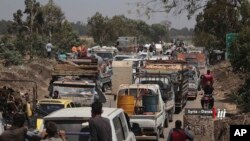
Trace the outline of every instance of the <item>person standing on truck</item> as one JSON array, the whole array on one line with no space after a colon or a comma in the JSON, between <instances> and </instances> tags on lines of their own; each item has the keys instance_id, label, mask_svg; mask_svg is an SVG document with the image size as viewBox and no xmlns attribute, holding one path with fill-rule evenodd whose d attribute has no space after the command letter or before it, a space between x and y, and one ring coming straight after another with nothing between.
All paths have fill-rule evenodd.
<instances>
[{"instance_id":1,"label":"person standing on truck","mask_svg":"<svg viewBox=\"0 0 250 141\"><path fill-rule=\"evenodd\" d=\"M195 140L194 139L194 136L187 131L186 129L182 129L181 126L182 126L182 122L179 120L178 119L175 123L175 128L171 129L169 133L167 141L186 141L187 139L191 141Z\"/></svg>"},{"instance_id":2,"label":"person standing on truck","mask_svg":"<svg viewBox=\"0 0 250 141\"><path fill-rule=\"evenodd\" d=\"M91 141L112 141L112 136L111 127L110 123L108 119L101 116L102 112L102 103L98 101L97 101L93 103L92 102L91 108L92 106L91 114L92 118L90 118L89 123L90 133Z\"/></svg>"},{"instance_id":3,"label":"person standing on truck","mask_svg":"<svg viewBox=\"0 0 250 141\"><path fill-rule=\"evenodd\" d=\"M71 59L77 59L78 54L77 49L74 45L71 49L73 56L72 55L73 58Z\"/></svg>"}]
</instances>

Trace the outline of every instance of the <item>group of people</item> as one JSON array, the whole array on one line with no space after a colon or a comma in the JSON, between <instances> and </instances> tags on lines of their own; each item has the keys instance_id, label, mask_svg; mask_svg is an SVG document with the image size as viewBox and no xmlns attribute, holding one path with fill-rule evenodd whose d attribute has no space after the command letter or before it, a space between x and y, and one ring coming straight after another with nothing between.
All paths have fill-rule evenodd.
<instances>
[{"instance_id":1,"label":"group of people","mask_svg":"<svg viewBox=\"0 0 250 141\"><path fill-rule=\"evenodd\" d=\"M42 132L38 134L28 131L28 129L25 125L25 115L22 113L16 113L13 118L13 123L11 127L3 132L0 136L0 141L23 141L27 140L32 141L66 141L66 135L65 131L61 130L58 130L56 123L52 122L47 122L45 126L45 130ZM101 116L102 112L102 103L98 101L96 101L92 103L91 108L92 106L91 115L92 116L89 120L89 124L90 134L91 141L112 141L112 135L111 126L108 119L105 118Z\"/></svg>"},{"instance_id":2,"label":"group of people","mask_svg":"<svg viewBox=\"0 0 250 141\"><path fill-rule=\"evenodd\" d=\"M87 50L85 46L82 45L77 47L75 46L74 45L71 49L71 50L73 54L73 59L75 59L83 57L87 57Z\"/></svg>"},{"instance_id":3,"label":"group of people","mask_svg":"<svg viewBox=\"0 0 250 141\"><path fill-rule=\"evenodd\" d=\"M73 46L71 49L72 55L73 53L72 58L75 59L83 57L87 57L87 48L83 45L79 45L81 46ZM48 42L45 47L45 48L47 52L47 58L51 59L52 54L50 53L52 53L52 49L54 48L52 44L53 43ZM57 57L57 59L58 57L60 61L60 57L64 59L66 55L59 51L58 50Z\"/></svg>"}]
</instances>

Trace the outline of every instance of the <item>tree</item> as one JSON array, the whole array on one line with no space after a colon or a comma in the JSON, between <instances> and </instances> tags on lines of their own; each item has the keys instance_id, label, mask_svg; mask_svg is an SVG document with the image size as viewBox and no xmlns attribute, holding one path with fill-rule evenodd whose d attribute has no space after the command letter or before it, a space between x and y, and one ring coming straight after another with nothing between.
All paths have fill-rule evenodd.
<instances>
[{"instance_id":1,"label":"tree","mask_svg":"<svg viewBox=\"0 0 250 141\"><path fill-rule=\"evenodd\" d=\"M226 34L231 32L236 33L240 31L240 24L239 19L240 15L238 11L238 10L231 6L229 1L227 0L219 0L221 1L216 0L212 0L207 3L207 7L203 10L203 12L198 15L197 15L196 19L197 23L195 27L195 35L196 41L198 41L198 44L202 46L208 47L207 41L208 42L213 42L214 43L212 44L217 46L211 48L224 49L226 45L225 41L226 35ZM210 36L209 37L213 36L210 41L207 40L209 39L205 36L201 36L205 33ZM205 40L201 38L206 38L207 42L202 43L200 41Z\"/></svg>"},{"instance_id":2,"label":"tree","mask_svg":"<svg viewBox=\"0 0 250 141\"><path fill-rule=\"evenodd\" d=\"M168 36L168 32L165 26L161 24L152 24L151 29L151 38L152 38L154 42L165 41L167 40Z\"/></svg>"},{"instance_id":3,"label":"tree","mask_svg":"<svg viewBox=\"0 0 250 141\"><path fill-rule=\"evenodd\" d=\"M93 36L95 42L101 46L102 46L107 43L108 35L110 34L108 34L111 28L108 25L109 19L108 17L104 17L99 13L97 12L94 16L88 19L89 32L91 36Z\"/></svg>"},{"instance_id":4,"label":"tree","mask_svg":"<svg viewBox=\"0 0 250 141\"><path fill-rule=\"evenodd\" d=\"M87 35L87 29L88 31L87 26L87 25L83 23L82 23L79 21L75 22L77 23L71 23L73 30L79 34L80 35Z\"/></svg>"},{"instance_id":5,"label":"tree","mask_svg":"<svg viewBox=\"0 0 250 141\"><path fill-rule=\"evenodd\" d=\"M247 78L250 78L250 42L250 26L246 26L248 27L243 28L242 32L239 33L232 47L231 48L230 55L231 53L230 60L230 61L232 65L234 71L242 73L247 74Z\"/></svg>"},{"instance_id":6,"label":"tree","mask_svg":"<svg viewBox=\"0 0 250 141\"><path fill-rule=\"evenodd\" d=\"M16 48L22 55L29 54L31 58L35 55L44 55L44 51L45 51L44 47L46 43L50 41L53 45L59 49L65 50L66 48L70 51L69 47L74 43L72 42L77 43L79 39L77 35L73 30L70 24L66 21L64 21L65 17L60 7L54 4L53 0L50 0L48 4L44 5L40 5L40 3L35 0L25 0L25 7L24 11L18 9L13 15L13 23L11 27L7 30L12 32L11 33L16 35L16 39L14 42ZM27 19L23 20L25 16Z\"/></svg>"}]
</instances>

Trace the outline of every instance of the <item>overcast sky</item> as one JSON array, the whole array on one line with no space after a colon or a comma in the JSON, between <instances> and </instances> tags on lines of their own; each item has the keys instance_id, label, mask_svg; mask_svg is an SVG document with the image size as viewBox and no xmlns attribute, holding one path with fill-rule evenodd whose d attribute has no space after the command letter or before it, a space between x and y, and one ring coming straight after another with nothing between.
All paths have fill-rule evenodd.
<instances>
[{"instance_id":1,"label":"overcast sky","mask_svg":"<svg viewBox=\"0 0 250 141\"><path fill-rule=\"evenodd\" d=\"M60 6L66 17L66 19L72 22L80 21L86 23L88 18L88 17L92 17L96 12L100 12L104 16L113 17L111 16L118 15L124 15L129 18L136 19L144 20L145 21L149 24L156 23L158 23L165 20L171 21L171 27L177 28L179 29L184 27L193 28L194 28L196 22L194 16L192 19L188 20L185 14L181 15L175 16L173 14L159 13L152 14L149 20L145 17L141 17L136 14L129 14L128 10L129 11L133 11L131 12L135 13L135 6L128 5L128 3L133 3L137 0L54 0L56 4ZM13 13L17 11L17 9L25 10L24 9L24 0L0 0L0 20L12 20L13 18ZM36 0L38 1L42 4L46 4L49 0Z\"/></svg>"}]
</instances>

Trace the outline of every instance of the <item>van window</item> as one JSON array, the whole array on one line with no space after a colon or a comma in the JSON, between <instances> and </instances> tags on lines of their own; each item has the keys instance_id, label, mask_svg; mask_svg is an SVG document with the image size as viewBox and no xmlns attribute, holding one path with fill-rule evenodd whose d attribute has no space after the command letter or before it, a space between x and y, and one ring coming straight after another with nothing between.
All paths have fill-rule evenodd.
<instances>
[{"instance_id":1,"label":"van window","mask_svg":"<svg viewBox=\"0 0 250 141\"><path fill-rule=\"evenodd\" d=\"M117 141L121 141L125 140L125 137L123 129L121 120L119 116L116 116L113 120L115 131L117 139Z\"/></svg>"}]
</instances>

